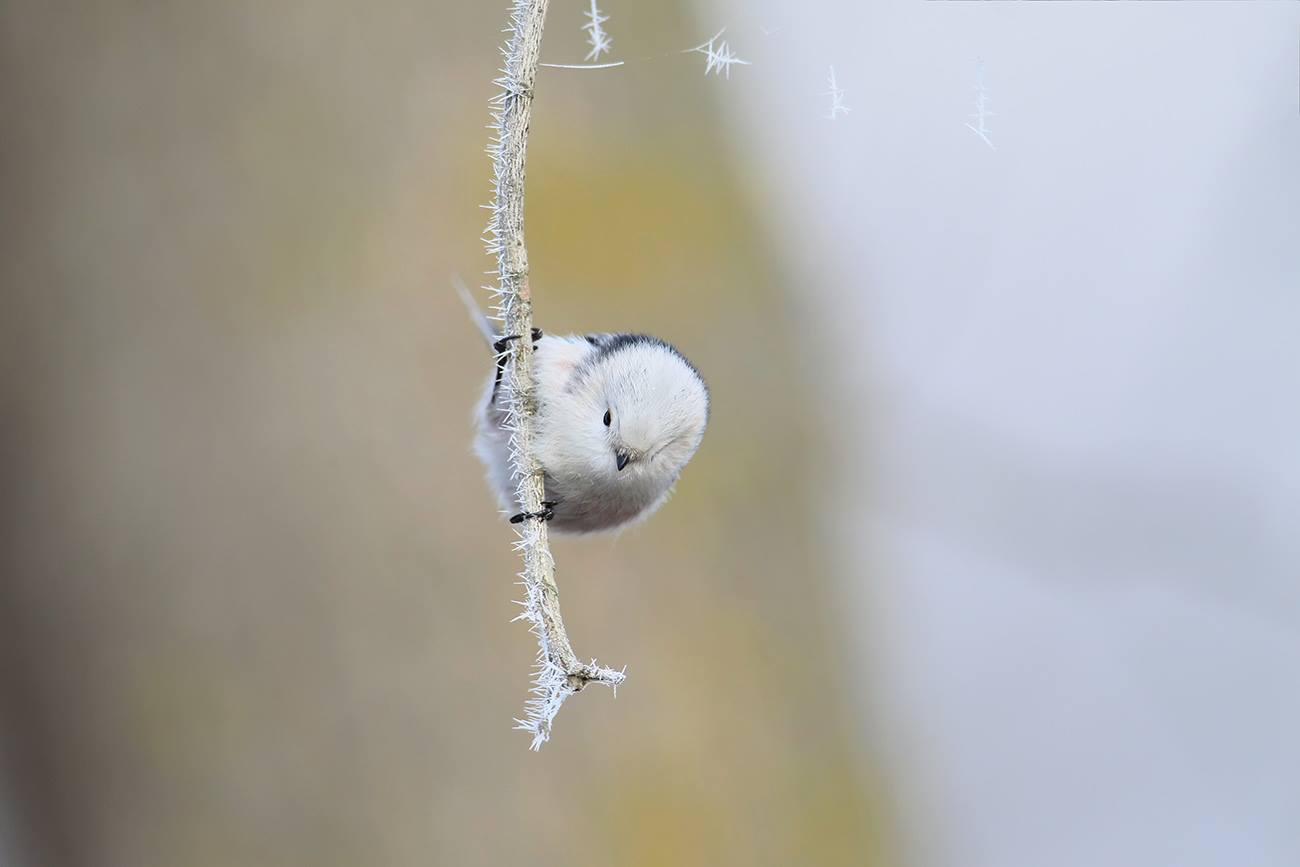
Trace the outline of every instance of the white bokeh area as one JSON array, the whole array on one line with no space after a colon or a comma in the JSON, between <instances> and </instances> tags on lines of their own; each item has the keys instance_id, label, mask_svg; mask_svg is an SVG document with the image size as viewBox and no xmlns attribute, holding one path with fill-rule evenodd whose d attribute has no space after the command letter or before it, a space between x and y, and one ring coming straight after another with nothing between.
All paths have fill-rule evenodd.
<instances>
[{"instance_id":1,"label":"white bokeh area","mask_svg":"<svg viewBox=\"0 0 1300 867\"><path fill-rule=\"evenodd\" d=\"M1300 860L1300 14L1292 3L725 3L703 6L699 29L723 27L751 66L734 72L720 101L769 233L788 249L792 291L810 328L810 370L819 372L838 448L825 524L859 643L863 731L887 758L910 863L948 867L1090 867L1094 865L1295 865ZM976 118L981 63L987 115ZM839 95L827 93L827 69L833 66Z\"/></svg>"}]
</instances>

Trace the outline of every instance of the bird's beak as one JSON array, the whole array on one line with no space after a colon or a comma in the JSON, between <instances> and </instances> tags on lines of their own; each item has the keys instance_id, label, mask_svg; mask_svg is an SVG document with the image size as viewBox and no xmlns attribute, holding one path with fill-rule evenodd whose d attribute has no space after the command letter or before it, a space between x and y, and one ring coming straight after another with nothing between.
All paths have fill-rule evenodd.
<instances>
[{"instance_id":1,"label":"bird's beak","mask_svg":"<svg viewBox=\"0 0 1300 867\"><path fill-rule=\"evenodd\" d=\"M618 470L622 471L628 463L631 457L629 452L624 450L616 450L616 461Z\"/></svg>"}]
</instances>

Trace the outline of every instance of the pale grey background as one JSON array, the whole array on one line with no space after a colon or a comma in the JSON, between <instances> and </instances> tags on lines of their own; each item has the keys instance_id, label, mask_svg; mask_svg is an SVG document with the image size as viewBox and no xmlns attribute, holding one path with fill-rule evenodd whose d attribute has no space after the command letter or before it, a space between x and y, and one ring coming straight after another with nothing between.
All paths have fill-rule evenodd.
<instances>
[{"instance_id":1,"label":"pale grey background","mask_svg":"<svg viewBox=\"0 0 1300 867\"><path fill-rule=\"evenodd\" d=\"M825 391L839 443L824 537L838 552L852 631L861 637L863 731L881 737L901 800L906 852L915 864L985 867L1088 865L1286 865L1300 863L1300 321L1300 121L1297 117L1297 4L788 2L716 2L701 29L728 25L733 48L755 65L733 72L726 109L772 235L791 240L804 315L824 329ZM967 130L977 59L985 60L994 152ZM832 63L852 114L830 122L824 80Z\"/></svg>"}]
</instances>

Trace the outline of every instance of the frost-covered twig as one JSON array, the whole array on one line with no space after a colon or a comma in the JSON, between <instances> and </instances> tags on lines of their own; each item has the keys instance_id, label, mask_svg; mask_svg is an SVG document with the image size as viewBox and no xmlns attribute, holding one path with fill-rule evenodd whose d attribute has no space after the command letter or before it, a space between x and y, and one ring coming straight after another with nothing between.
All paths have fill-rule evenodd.
<instances>
[{"instance_id":1,"label":"frost-covered twig","mask_svg":"<svg viewBox=\"0 0 1300 867\"><path fill-rule=\"evenodd\" d=\"M977 92L976 103L976 112L970 116L976 119L976 126L966 122L965 126L970 129L978 136L992 149L997 150L989 137L990 130L986 126L986 118L995 114L987 106L990 100L984 85L984 63L981 59L977 65L977 79L974 88Z\"/></svg>"},{"instance_id":2,"label":"frost-covered twig","mask_svg":"<svg viewBox=\"0 0 1300 867\"><path fill-rule=\"evenodd\" d=\"M844 90L837 85L834 68L832 65L829 69L828 84L828 91L824 94L831 97L831 104L827 119L835 120L841 114L848 114L852 110L843 104Z\"/></svg>"},{"instance_id":3,"label":"frost-covered twig","mask_svg":"<svg viewBox=\"0 0 1300 867\"><path fill-rule=\"evenodd\" d=\"M494 136L488 148L494 168L494 192L485 244L497 260L497 309L506 335L529 335L532 331L532 304L523 226L526 152L534 85L548 0L513 0L501 74L495 82L502 90L492 99ZM525 592L520 619L527 621L538 640L539 649L532 695L517 726L533 734L531 749L537 749L549 738L554 718L566 698L594 682L615 687L624 680L623 672L580 662L571 648L563 623L545 521L533 516L518 525L515 547L524 561L520 576ZM518 338L510 343L511 363L502 384L510 431L511 463L522 510L533 515L543 512L544 488L543 472L533 452L535 404L532 341Z\"/></svg>"},{"instance_id":4,"label":"frost-covered twig","mask_svg":"<svg viewBox=\"0 0 1300 867\"><path fill-rule=\"evenodd\" d=\"M689 53L696 52L705 54L707 59L705 74L714 73L723 74L729 79L731 66L736 64L743 65L750 65L750 61L742 60L734 54L728 42L724 40L718 41L725 31L724 27L705 43L690 49L686 49L683 53Z\"/></svg>"},{"instance_id":5,"label":"frost-covered twig","mask_svg":"<svg viewBox=\"0 0 1300 867\"><path fill-rule=\"evenodd\" d=\"M602 28L602 24L608 20L608 16L602 14L597 5L597 0L591 0L590 9L585 13L589 20L582 28L588 32L588 44L592 47L584 59L589 61L598 59L602 53L610 53L612 46L612 41Z\"/></svg>"}]
</instances>

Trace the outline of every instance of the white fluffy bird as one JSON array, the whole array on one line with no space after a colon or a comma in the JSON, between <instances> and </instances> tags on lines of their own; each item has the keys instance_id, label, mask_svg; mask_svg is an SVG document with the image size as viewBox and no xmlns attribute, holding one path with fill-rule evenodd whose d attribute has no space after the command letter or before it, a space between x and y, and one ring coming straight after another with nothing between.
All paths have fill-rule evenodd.
<instances>
[{"instance_id":1,"label":"white fluffy bird","mask_svg":"<svg viewBox=\"0 0 1300 867\"><path fill-rule=\"evenodd\" d=\"M620 529L645 519L667 499L676 480L699 446L709 417L709 393L697 369L672 344L645 334L611 333L560 336L534 333L537 406L534 452L545 474L546 510L542 515L554 530L567 533L588 533ZM464 287L458 287L480 330L498 354L498 367L488 380L477 418L476 452L485 465L490 486L514 522L524 518L512 476L506 414L500 395L504 349L513 336L500 339Z\"/></svg>"}]
</instances>

